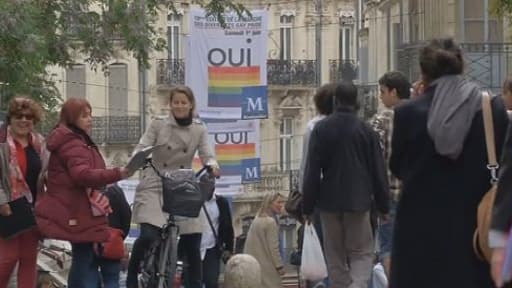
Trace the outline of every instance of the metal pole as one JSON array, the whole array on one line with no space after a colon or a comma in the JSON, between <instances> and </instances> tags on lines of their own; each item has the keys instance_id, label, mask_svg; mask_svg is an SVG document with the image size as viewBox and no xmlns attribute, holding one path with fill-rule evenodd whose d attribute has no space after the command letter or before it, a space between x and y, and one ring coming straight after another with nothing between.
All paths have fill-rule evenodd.
<instances>
[{"instance_id":1,"label":"metal pole","mask_svg":"<svg viewBox=\"0 0 512 288\"><path fill-rule=\"evenodd\" d=\"M145 132L146 126L146 91L147 79L146 75L147 71L143 64L138 60L139 80L139 94L140 106L139 110L140 116L140 122L141 134ZM144 16L143 20L145 20L146 8L145 4L145 0L140 0L140 6L141 10Z\"/></svg>"},{"instance_id":2,"label":"metal pole","mask_svg":"<svg viewBox=\"0 0 512 288\"><path fill-rule=\"evenodd\" d=\"M460 42L465 42L465 2L464 0L460 0L459 3L459 20L460 38Z\"/></svg>"},{"instance_id":3,"label":"metal pole","mask_svg":"<svg viewBox=\"0 0 512 288\"><path fill-rule=\"evenodd\" d=\"M322 82L322 50L321 52L322 46L322 37L321 33L322 19L322 0L316 0L316 10L318 19L317 19L315 27L315 38L316 44L315 48L316 56L316 63L317 85L320 86Z\"/></svg>"},{"instance_id":4,"label":"metal pole","mask_svg":"<svg viewBox=\"0 0 512 288\"><path fill-rule=\"evenodd\" d=\"M486 44L489 40L489 0L484 0L484 11L483 9L484 15L484 41Z\"/></svg>"}]
</instances>

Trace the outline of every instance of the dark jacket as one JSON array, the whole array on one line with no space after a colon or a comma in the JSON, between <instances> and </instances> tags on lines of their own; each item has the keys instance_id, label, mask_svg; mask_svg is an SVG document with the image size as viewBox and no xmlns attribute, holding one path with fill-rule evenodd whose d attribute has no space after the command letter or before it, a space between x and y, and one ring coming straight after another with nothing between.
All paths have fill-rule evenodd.
<instances>
[{"instance_id":1,"label":"dark jacket","mask_svg":"<svg viewBox=\"0 0 512 288\"><path fill-rule=\"evenodd\" d=\"M500 162L500 174L497 193L494 204L493 211L492 225L491 228L508 234L512 224L512 124L508 129L507 135L503 149L503 156Z\"/></svg>"},{"instance_id":2,"label":"dark jacket","mask_svg":"<svg viewBox=\"0 0 512 288\"><path fill-rule=\"evenodd\" d=\"M109 186L105 193L105 194L109 200L110 205L113 211L108 217L109 222L109 226L115 228L122 230L124 238L127 237L130 229L131 219L131 209L127 201L123 191L116 183L115 185Z\"/></svg>"},{"instance_id":3,"label":"dark jacket","mask_svg":"<svg viewBox=\"0 0 512 288\"><path fill-rule=\"evenodd\" d=\"M216 195L216 201L219 211L219 220L218 239L219 243L216 243L226 251L234 252L234 232L232 220L231 209L229 204L226 198L222 197L223 196ZM208 222L208 229L211 229L211 227Z\"/></svg>"},{"instance_id":4,"label":"dark jacket","mask_svg":"<svg viewBox=\"0 0 512 288\"><path fill-rule=\"evenodd\" d=\"M379 211L386 214L389 209L389 189L386 174L385 164L379 141L378 135L366 123L359 119L354 111L344 110L339 110L316 124L310 139L309 148L304 175L304 182L303 186L304 196L303 207L305 215L312 215L315 206L324 211L333 212L357 212L370 211L372 199L375 199Z\"/></svg>"},{"instance_id":5,"label":"dark jacket","mask_svg":"<svg viewBox=\"0 0 512 288\"><path fill-rule=\"evenodd\" d=\"M107 224L107 216L93 216L87 192L88 188L100 189L109 184L121 180L121 174L119 168L107 169L103 159L96 146L92 145L84 136L63 125L59 125L48 137L47 146L51 154L48 168L47 193L39 197L35 210L37 222L42 234L50 238L65 240L72 242L103 242L108 239Z\"/></svg>"},{"instance_id":6,"label":"dark jacket","mask_svg":"<svg viewBox=\"0 0 512 288\"><path fill-rule=\"evenodd\" d=\"M436 87L429 87L420 98L411 100L395 109L392 149L390 163L391 171L403 181L403 188L397 209L392 255L390 288L443 288L454 287L477 288L493 287L490 277L489 266L475 257L472 246L473 234L476 227L476 215L478 203L490 187L490 175L487 167L487 158L482 111L476 113L465 141L462 152L458 159L452 160L437 153L434 144L427 131L427 120L434 93ZM501 97L495 97L492 101L496 147L499 156L504 138L508 120Z\"/></svg>"}]
</instances>

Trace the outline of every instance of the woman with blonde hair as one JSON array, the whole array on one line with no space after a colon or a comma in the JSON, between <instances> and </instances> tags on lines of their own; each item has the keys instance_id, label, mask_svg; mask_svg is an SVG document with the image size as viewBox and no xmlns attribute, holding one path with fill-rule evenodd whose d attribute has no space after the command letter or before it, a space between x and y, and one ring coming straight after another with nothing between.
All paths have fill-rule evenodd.
<instances>
[{"instance_id":1,"label":"woman with blonde hair","mask_svg":"<svg viewBox=\"0 0 512 288\"><path fill-rule=\"evenodd\" d=\"M186 86L178 86L169 91L169 103L170 113L167 117L153 120L135 148L135 152L150 146L160 146L152 155L153 163L158 171L162 174L179 169L190 169L196 151L203 164L212 167L214 176L219 176L220 171L213 151L208 142L208 132L204 123L195 114L196 100L191 89ZM134 288L138 287L137 277L139 270L140 263L151 245L160 237L161 229L167 222L167 214L162 211L162 184L161 179L153 169L144 169L142 173L142 178L136 189L134 201L132 222L138 223L140 227L140 235L134 243L128 268L127 283L127 288ZM202 212L198 217L178 222L180 237L178 245L178 254L184 256L188 263L185 288L202 288L202 273L200 247L201 241L201 234L208 224L205 216Z\"/></svg>"},{"instance_id":2,"label":"woman with blonde hair","mask_svg":"<svg viewBox=\"0 0 512 288\"><path fill-rule=\"evenodd\" d=\"M283 207L285 200L281 194L276 192L266 195L256 216L249 229L243 252L250 255L257 259L261 267L261 275L265 275L262 279L262 288L271 288L282 287L282 281L281 277L285 274L284 267L280 252L278 216L282 213Z\"/></svg>"}]
</instances>

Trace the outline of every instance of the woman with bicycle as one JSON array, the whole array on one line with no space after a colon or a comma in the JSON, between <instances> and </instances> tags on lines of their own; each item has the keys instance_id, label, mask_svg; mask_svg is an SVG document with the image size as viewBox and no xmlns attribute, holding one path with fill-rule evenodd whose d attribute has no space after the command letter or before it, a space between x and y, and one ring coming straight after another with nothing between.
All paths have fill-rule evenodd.
<instances>
[{"instance_id":1,"label":"woman with bicycle","mask_svg":"<svg viewBox=\"0 0 512 288\"><path fill-rule=\"evenodd\" d=\"M171 115L165 118L153 120L134 151L136 152L149 146L163 145L153 152L153 165L162 175L171 170L191 168L194 156L197 150L203 164L211 166L215 175L219 174L218 166L208 142L208 134L205 126L199 119L194 118L196 102L192 90L185 86L179 86L171 90L169 97ZM133 217L132 221L140 225L140 234L134 244L128 269L127 282L127 288L138 287L138 274L141 261L153 242L159 237L162 228L167 222L167 216L162 210L162 181L154 169L143 169L142 178L136 190L133 209ZM179 222L180 241L178 248L186 257L188 264L187 274L188 282L187 288L200 288L202 279L200 248L201 234L206 226L206 220L202 214L198 217Z\"/></svg>"}]
</instances>

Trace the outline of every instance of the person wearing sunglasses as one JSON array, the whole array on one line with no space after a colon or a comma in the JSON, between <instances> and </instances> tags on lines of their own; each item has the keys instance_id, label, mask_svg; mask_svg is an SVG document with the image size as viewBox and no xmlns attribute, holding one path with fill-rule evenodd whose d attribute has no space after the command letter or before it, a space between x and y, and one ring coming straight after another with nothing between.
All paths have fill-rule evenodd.
<instances>
[{"instance_id":1,"label":"person wearing sunglasses","mask_svg":"<svg viewBox=\"0 0 512 288\"><path fill-rule=\"evenodd\" d=\"M34 126L43 118L43 111L40 105L34 100L23 97L15 97L8 103L7 124L0 132L0 216L9 216L13 213L9 202L25 197L31 205L35 204L42 177L42 166L49 156L45 146L44 137L34 131ZM24 288L33 288L36 284L36 266L38 242L40 238L37 229L33 227L7 239L0 238L0 287L6 287L17 264L17 287Z\"/></svg>"}]
</instances>

